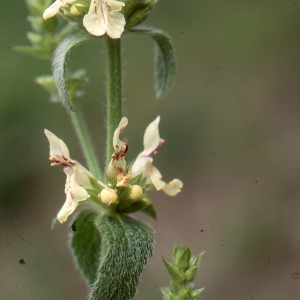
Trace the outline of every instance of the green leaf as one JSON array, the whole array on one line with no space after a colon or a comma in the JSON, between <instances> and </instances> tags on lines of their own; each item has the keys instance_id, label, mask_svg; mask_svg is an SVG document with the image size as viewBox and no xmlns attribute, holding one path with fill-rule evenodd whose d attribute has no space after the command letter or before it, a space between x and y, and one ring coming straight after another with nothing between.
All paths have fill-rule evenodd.
<instances>
[{"instance_id":1,"label":"green leaf","mask_svg":"<svg viewBox=\"0 0 300 300\"><path fill-rule=\"evenodd\" d=\"M35 82L41 86L47 91L50 93L51 97L51 101L56 102L58 101L57 95L57 91L56 87L54 83L54 80L52 75L41 75L35 78Z\"/></svg>"},{"instance_id":2,"label":"green leaf","mask_svg":"<svg viewBox=\"0 0 300 300\"><path fill-rule=\"evenodd\" d=\"M72 48L95 37L84 31L79 31L74 34L66 37L58 46L55 51L54 54L52 65L54 80L58 90L58 94L61 99L64 106L69 110L74 110L71 105L71 104L67 87L65 69L67 56Z\"/></svg>"},{"instance_id":3,"label":"green leaf","mask_svg":"<svg viewBox=\"0 0 300 300\"><path fill-rule=\"evenodd\" d=\"M162 258L165 266L166 267L169 274L172 280L178 283L180 283L184 281L184 277L183 279L180 273L180 269L175 264L167 262L164 258Z\"/></svg>"},{"instance_id":4,"label":"green leaf","mask_svg":"<svg viewBox=\"0 0 300 300\"><path fill-rule=\"evenodd\" d=\"M76 219L74 226L70 244L78 266L84 276L90 285L96 281L96 275L99 263L100 252L101 244L101 238L97 229L95 226L94 221L98 214L93 210L87 209L80 212Z\"/></svg>"},{"instance_id":5,"label":"green leaf","mask_svg":"<svg viewBox=\"0 0 300 300\"><path fill-rule=\"evenodd\" d=\"M194 280L197 274L198 270L199 269L195 266L196 267L191 267L187 270L185 272L185 278L186 282L190 282Z\"/></svg>"},{"instance_id":6,"label":"green leaf","mask_svg":"<svg viewBox=\"0 0 300 300\"><path fill-rule=\"evenodd\" d=\"M141 198L135 199L127 199L123 202L127 202L129 204L126 206L123 205L123 208L120 209L120 206L119 206L117 211L120 212L128 214L136 212L144 209L148 206L152 204L151 203L148 199L148 197L143 198L142 196Z\"/></svg>"},{"instance_id":7,"label":"green leaf","mask_svg":"<svg viewBox=\"0 0 300 300\"><path fill-rule=\"evenodd\" d=\"M176 264L181 268L185 269L188 268L190 262L191 256L191 252L189 247L184 245L177 245L174 247L173 254L173 259Z\"/></svg>"},{"instance_id":8,"label":"green leaf","mask_svg":"<svg viewBox=\"0 0 300 300\"><path fill-rule=\"evenodd\" d=\"M171 294L177 295L180 291L182 287L182 286L180 283L179 285L173 281L171 281L168 288L169 288L170 293L173 293Z\"/></svg>"},{"instance_id":9,"label":"green leaf","mask_svg":"<svg viewBox=\"0 0 300 300\"><path fill-rule=\"evenodd\" d=\"M191 295L192 299L199 299L200 295L204 289L205 288L200 288L202 289L198 289L192 292L191 291Z\"/></svg>"},{"instance_id":10,"label":"green leaf","mask_svg":"<svg viewBox=\"0 0 300 300\"><path fill-rule=\"evenodd\" d=\"M157 98L165 96L168 91L173 87L175 74L176 70L176 61L174 49L171 40L170 36L165 32L159 29L153 27L145 26L135 26L129 30L135 33L147 35L153 38L156 43L155 60L155 84L156 94Z\"/></svg>"},{"instance_id":11,"label":"green leaf","mask_svg":"<svg viewBox=\"0 0 300 300\"><path fill-rule=\"evenodd\" d=\"M139 185L141 181L142 177L142 173L130 179L130 181L129 181L131 185L139 184L137 185Z\"/></svg>"},{"instance_id":12,"label":"green leaf","mask_svg":"<svg viewBox=\"0 0 300 300\"><path fill-rule=\"evenodd\" d=\"M38 0L40 1L34 0L25 0L26 3L31 14L36 15L42 15L45 9L50 5L52 1L50 0L42 0L44 1Z\"/></svg>"},{"instance_id":13,"label":"green leaf","mask_svg":"<svg viewBox=\"0 0 300 300\"><path fill-rule=\"evenodd\" d=\"M147 262L148 258L152 255L153 249L153 230L146 225L125 215L113 214L100 216L94 221L106 243L106 253L98 269L97 280L92 287L90 300L128 300L133 298L136 293L136 287L144 266Z\"/></svg>"},{"instance_id":14,"label":"green leaf","mask_svg":"<svg viewBox=\"0 0 300 300\"><path fill-rule=\"evenodd\" d=\"M84 94L83 90L83 86L87 80L86 73L87 72L83 69L79 69L79 70L73 73L71 73L67 74L67 86L71 99L74 99L83 95ZM61 100L60 99L57 94L57 88L54 82L54 79L52 75L41 75L35 78L35 82L44 88L50 95L50 101L54 102L58 102Z\"/></svg>"},{"instance_id":15,"label":"green leaf","mask_svg":"<svg viewBox=\"0 0 300 300\"><path fill-rule=\"evenodd\" d=\"M197 256L192 258L190 262L191 267L192 266L196 266L197 268L197 272L200 267L202 259L203 254L204 256L205 251L204 251L198 255Z\"/></svg>"},{"instance_id":16,"label":"green leaf","mask_svg":"<svg viewBox=\"0 0 300 300\"><path fill-rule=\"evenodd\" d=\"M13 49L18 52L25 54L28 54L41 59L47 59L45 60L51 59L52 55L51 51L48 51L48 49L43 49L38 47L30 46L15 46Z\"/></svg>"},{"instance_id":17,"label":"green leaf","mask_svg":"<svg viewBox=\"0 0 300 300\"><path fill-rule=\"evenodd\" d=\"M187 300L191 300L191 288L189 286L185 286L187 287L182 288L178 296L178 298L183 300L183 299Z\"/></svg>"},{"instance_id":18,"label":"green leaf","mask_svg":"<svg viewBox=\"0 0 300 300\"><path fill-rule=\"evenodd\" d=\"M164 290L166 291L162 291L163 295L163 299L166 300L178 300L178 298L174 295L169 292L170 291Z\"/></svg>"},{"instance_id":19,"label":"green leaf","mask_svg":"<svg viewBox=\"0 0 300 300\"><path fill-rule=\"evenodd\" d=\"M141 212L142 212L151 217L154 219L156 219L156 212L152 203L150 205L141 210Z\"/></svg>"}]
</instances>

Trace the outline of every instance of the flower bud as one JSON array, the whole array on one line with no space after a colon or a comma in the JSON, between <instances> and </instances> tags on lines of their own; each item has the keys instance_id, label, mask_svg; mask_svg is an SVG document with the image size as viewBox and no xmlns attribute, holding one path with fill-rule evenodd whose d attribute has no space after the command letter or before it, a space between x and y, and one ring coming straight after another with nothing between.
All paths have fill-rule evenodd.
<instances>
[{"instance_id":1,"label":"flower bud","mask_svg":"<svg viewBox=\"0 0 300 300\"><path fill-rule=\"evenodd\" d=\"M82 26L82 20L85 14L87 14L89 9L90 3L90 1L82 0L77 0L73 2L75 3L68 4L62 7L62 10L64 17L68 19L77 23L78 23L79 26Z\"/></svg>"},{"instance_id":2,"label":"flower bud","mask_svg":"<svg viewBox=\"0 0 300 300\"><path fill-rule=\"evenodd\" d=\"M143 192L142 188L138 185L133 185L128 196L129 199L136 199L141 197L143 193Z\"/></svg>"},{"instance_id":3,"label":"flower bud","mask_svg":"<svg viewBox=\"0 0 300 300\"><path fill-rule=\"evenodd\" d=\"M147 18L152 8L154 7L158 0L139 0L141 1L133 0L122 0L125 4L124 8L122 10L122 14L123 12L126 20L126 28L130 28L136 25L137 25Z\"/></svg>"},{"instance_id":4,"label":"flower bud","mask_svg":"<svg viewBox=\"0 0 300 300\"><path fill-rule=\"evenodd\" d=\"M105 188L100 192L99 196L101 200L104 204L113 204L117 201L118 197L118 196L115 190L109 188Z\"/></svg>"},{"instance_id":5,"label":"flower bud","mask_svg":"<svg viewBox=\"0 0 300 300\"><path fill-rule=\"evenodd\" d=\"M79 5L72 5L70 9L70 13L75 16L83 16L83 13L77 8L80 8L85 7L81 4L77 4Z\"/></svg>"}]
</instances>

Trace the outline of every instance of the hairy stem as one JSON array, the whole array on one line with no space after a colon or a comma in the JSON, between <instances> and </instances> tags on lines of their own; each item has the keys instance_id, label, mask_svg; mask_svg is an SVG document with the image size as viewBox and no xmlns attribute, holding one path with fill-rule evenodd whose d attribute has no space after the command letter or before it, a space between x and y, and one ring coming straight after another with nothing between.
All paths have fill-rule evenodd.
<instances>
[{"instance_id":1,"label":"hairy stem","mask_svg":"<svg viewBox=\"0 0 300 300\"><path fill-rule=\"evenodd\" d=\"M92 144L90 136L88 132L86 124L82 115L83 114L80 114L76 105L75 101L72 101L72 106L74 107L75 111L71 111L70 114L71 120L82 149L85 158L89 169L97 179L102 180L102 173L98 164L97 158Z\"/></svg>"},{"instance_id":2,"label":"hairy stem","mask_svg":"<svg viewBox=\"0 0 300 300\"><path fill-rule=\"evenodd\" d=\"M107 124L106 151L106 165L109 165L110 158L114 151L113 145L112 143L113 135L121 119L122 115L122 83L121 60L121 39L112 39L109 37L107 37L108 52L109 58L109 73L108 80L107 103Z\"/></svg>"}]
</instances>

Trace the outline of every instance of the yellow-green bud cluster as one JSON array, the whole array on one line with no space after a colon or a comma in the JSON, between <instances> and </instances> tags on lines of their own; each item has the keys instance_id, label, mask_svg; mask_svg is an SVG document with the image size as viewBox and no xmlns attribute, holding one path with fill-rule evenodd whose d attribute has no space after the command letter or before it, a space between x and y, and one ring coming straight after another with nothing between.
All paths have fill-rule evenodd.
<instances>
[{"instance_id":1,"label":"yellow-green bud cluster","mask_svg":"<svg viewBox=\"0 0 300 300\"><path fill-rule=\"evenodd\" d=\"M115 211L121 213L132 213L137 211L146 209L148 207L152 206L152 203L148 200L148 195L144 193L146 186L141 186L139 183L141 179L141 175L131 179L129 182L128 186L124 186L118 187L116 181L111 181L110 183L106 184L103 183L90 178L91 184L93 188L88 190L92 201L100 205L104 208L111 211Z\"/></svg>"},{"instance_id":2,"label":"yellow-green bud cluster","mask_svg":"<svg viewBox=\"0 0 300 300\"><path fill-rule=\"evenodd\" d=\"M152 203L148 200L148 196L144 192L142 187L136 184L128 187L111 187L103 188L101 192L98 195L101 201L108 209L119 212L127 213L131 213L145 208Z\"/></svg>"},{"instance_id":3,"label":"yellow-green bud cluster","mask_svg":"<svg viewBox=\"0 0 300 300\"><path fill-rule=\"evenodd\" d=\"M82 26L82 20L84 16L84 15L88 13L91 1L92 0L77 0L72 3L68 4L62 8L62 12L65 17L70 20L78 23L78 25Z\"/></svg>"}]
</instances>

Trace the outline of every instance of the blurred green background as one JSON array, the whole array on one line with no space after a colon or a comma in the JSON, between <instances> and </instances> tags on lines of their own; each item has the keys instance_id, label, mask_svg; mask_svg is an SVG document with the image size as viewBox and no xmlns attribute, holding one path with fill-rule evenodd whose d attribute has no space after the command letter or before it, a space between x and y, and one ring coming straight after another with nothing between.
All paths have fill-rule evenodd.
<instances>
[{"instance_id":1,"label":"blurred green background","mask_svg":"<svg viewBox=\"0 0 300 300\"><path fill-rule=\"evenodd\" d=\"M157 222L138 215L152 225L156 232L155 252L143 274L136 299L143 300L161 299L160 287L168 284L168 277L161 260L162 255L169 260L174 242L188 244L195 254L206 251L200 271L195 283L197 287L205 287L204 298L211 300L289 300L300 299L300 42L300 1L276 0L245 1L241 0L180 1L161 0L145 23L165 29L173 38L178 60L178 70L174 89L166 98L156 101L153 89L153 43L145 37L126 36L123 40L124 90L125 115L130 119L124 135L129 139L129 160L134 158L142 149L142 137L145 128L157 115L161 115L160 132L166 142L155 158L155 163L167 181L177 177L184 181L184 190L174 199L156 191L150 194L158 213ZM14 46L28 44L25 34L30 29L26 17L28 13L24 1L1 1L0 85L1 92L0 109L1 162L0 175L0 255L0 299L44 300L86 299L88 288L73 264L67 241L70 223L50 229L50 222L64 202L64 186L65 176L60 168L50 168L48 142L43 133L44 128L51 130L66 142L74 159L84 161L69 119L61 105L50 103L48 94L32 81L36 76L50 73L50 63L12 51ZM100 38L93 42L79 47L71 53L69 64L71 71L84 66L88 70L89 80L83 101L88 121L100 160L104 151L104 118L106 54L104 44ZM18 263L23 258L26 265Z\"/></svg>"}]
</instances>

